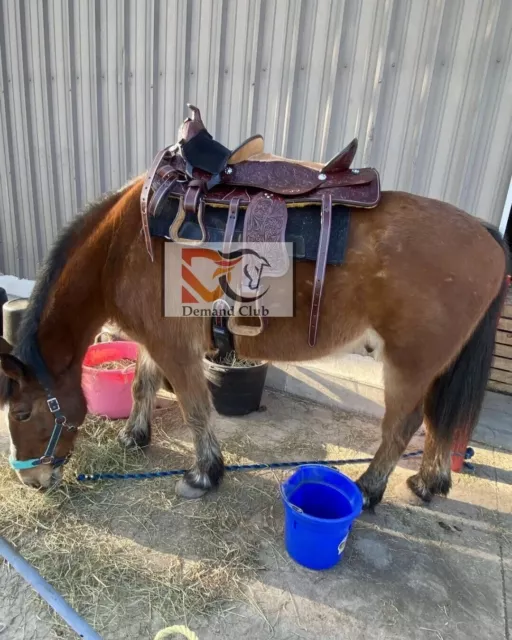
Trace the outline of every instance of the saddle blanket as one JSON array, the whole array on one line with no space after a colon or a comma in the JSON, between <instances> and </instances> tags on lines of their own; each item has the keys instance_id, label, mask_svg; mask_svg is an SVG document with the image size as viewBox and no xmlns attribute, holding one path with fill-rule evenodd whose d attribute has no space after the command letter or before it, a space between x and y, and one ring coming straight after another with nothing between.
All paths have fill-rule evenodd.
<instances>
[{"instance_id":1,"label":"saddle blanket","mask_svg":"<svg viewBox=\"0 0 512 640\"><path fill-rule=\"evenodd\" d=\"M298 261L316 261L320 234L320 216L319 205L307 205L305 206L288 208L288 214L285 241L289 243L293 243L294 259ZM327 263L333 265L343 265L348 239L350 220L350 209L342 205L333 205L332 210L332 218ZM149 225L150 235L154 237L160 237L170 241L169 228L177 214L179 202L176 198L168 198L167 202L160 207L158 215L149 217ZM222 242L228 214L228 209L205 205L204 222L208 242ZM180 230L180 237L191 240L199 240L202 236L200 228L195 214L188 214ZM245 216L245 210L240 208L233 238L233 242L241 242Z\"/></svg>"}]
</instances>

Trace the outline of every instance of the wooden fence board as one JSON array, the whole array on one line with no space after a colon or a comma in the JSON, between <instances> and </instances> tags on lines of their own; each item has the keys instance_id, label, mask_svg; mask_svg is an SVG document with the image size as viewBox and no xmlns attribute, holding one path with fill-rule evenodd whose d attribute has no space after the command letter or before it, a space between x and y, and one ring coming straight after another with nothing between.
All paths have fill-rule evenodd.
<instances>
[{"instance_id":1,"label":"wooden fence board","mask_svg":"<svg viewBox=\"0 0 512 640\"><path fill-rule=\"evenodd\" d=\"M500 356L506 358L512 359L512 346L509 346L496 343L495 345L494 352L495 355Z\"/></svg>"}]
</instances>

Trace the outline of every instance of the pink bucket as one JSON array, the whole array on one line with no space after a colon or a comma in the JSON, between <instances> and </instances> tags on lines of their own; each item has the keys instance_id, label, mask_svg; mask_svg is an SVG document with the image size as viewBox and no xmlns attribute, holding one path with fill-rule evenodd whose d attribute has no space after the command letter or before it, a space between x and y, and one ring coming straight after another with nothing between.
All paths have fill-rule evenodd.
<instances>
[{"instance_id":1,"label":"pink bucket","mask_svg":"<svg viewBox=\"0 0 512 640\"><path fill-rule=\"evenodd\" d=\"M135 373L135 366L130 366L125 369L103 370L92 368L96 365L125 358L137 360L138 348L136 342L124 341L97 343L89 347L83 362L82 371L82 388L87 402L88 412L97 415L105 416L111 419L127 418L130 414L132 407L132 397L131 388Z\"/></svg>"}]
</instances>

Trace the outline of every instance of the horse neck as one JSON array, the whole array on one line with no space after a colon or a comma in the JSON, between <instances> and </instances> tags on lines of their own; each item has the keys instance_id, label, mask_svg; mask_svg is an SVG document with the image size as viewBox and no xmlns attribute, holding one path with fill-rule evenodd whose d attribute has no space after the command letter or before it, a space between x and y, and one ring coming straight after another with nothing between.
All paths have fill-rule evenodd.
<instances>
[{"instance_id":1,"label":"horse neck","mask_svg":"<svg viewBox=\"0 0 512 640\"><path fill-rule=\"evenodd\" d=\"M55 376L71 369L80 371L83 358L97 331L108 320L102 285L102 274L107 262L110 243L110 235L107 228L102 230L98 228L75 249L59 277L45 309L38 331L38 340L42 355L48 368Z\"/></svg>"},{"instance_id":2,"label":"horse neck","mask_svg":"<svg viewBox=\"0 0 512 640\"><path fill-rule=\"evenodd\" d=\"M44 311L37 330L40 349L47 366L54 375L58 375L72 368L79 380L82 362L87 349L100 327L108 320L107 299L111 300L116 292L107 290L107 282L115 287L116 276L105 278L106 269L111 269L110 276L115 270L115 265L119 258L120 247L127 247L140 231L140 213L139 204L142 179L137 178L96 206L83 220L62 270L53 289L46 302ZM110 253L115 254L117 249L117 255L109 262ZM123 229L123 240L119 240L120 229Z\"/></svg>"}]
</instances>

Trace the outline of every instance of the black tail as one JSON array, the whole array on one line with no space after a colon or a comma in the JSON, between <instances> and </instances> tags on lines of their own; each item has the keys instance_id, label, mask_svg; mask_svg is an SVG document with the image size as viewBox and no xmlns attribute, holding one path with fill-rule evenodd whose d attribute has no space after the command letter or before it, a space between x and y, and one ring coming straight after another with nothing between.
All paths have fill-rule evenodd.
<instances>
[{"instance_id":1,"label":"black tail","mask_svg":"<svg viewBox=\"0 0 512 640\"><path fill-rule=\"evenodd\" d=\"M478 421L484 398L492 361L497 327L508 288L506 275L510 273L509 251L508 247L498 230L485 225L490 234L502 247L506 257L506 271L502 287L467 343L449 369L434 382L425 400L425 415L439 438L451 442L455 433L469 439Z\"/></svg>"}]
</instances>

